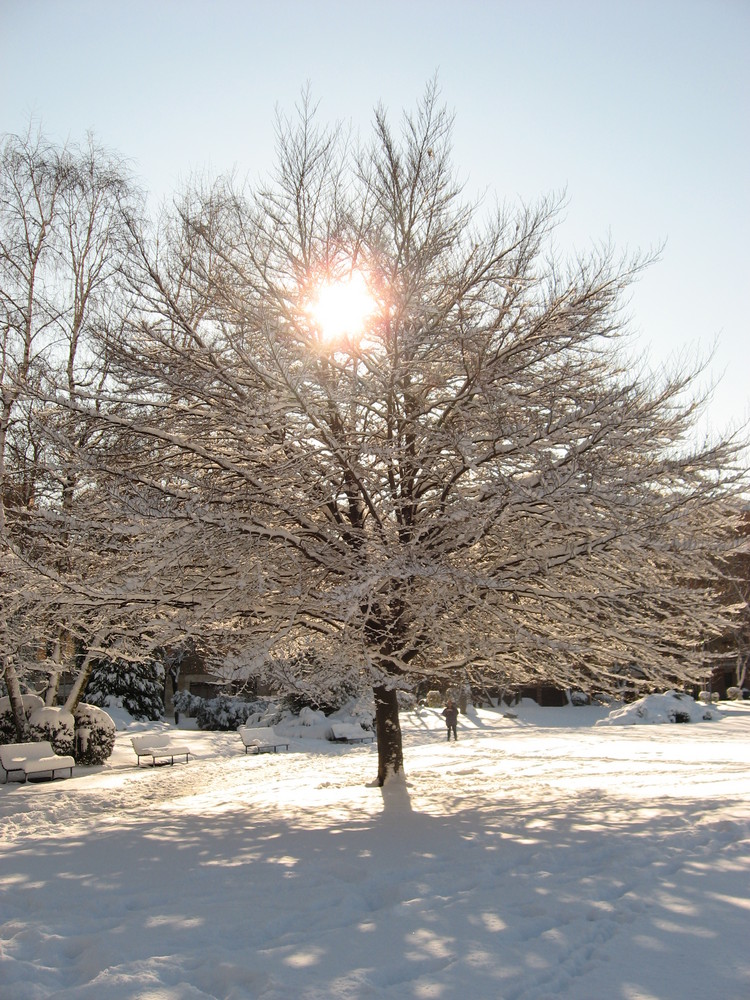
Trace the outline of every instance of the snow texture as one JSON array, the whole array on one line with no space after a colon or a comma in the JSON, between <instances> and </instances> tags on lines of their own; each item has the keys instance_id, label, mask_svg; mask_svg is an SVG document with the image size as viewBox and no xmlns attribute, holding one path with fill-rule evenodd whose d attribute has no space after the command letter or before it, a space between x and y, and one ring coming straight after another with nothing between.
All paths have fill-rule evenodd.
<instances>
[{"instance_id":1,"label":"snow texture","mask_svg":"<svg viewBox=\"0 0 750 1000\"><path fill-rule=\"evenodd\" d=\"M408 784L367 788L376 771L377 748L334 744L300 733L287 753L245 757L237 734L180 731L197 757L188 764L136 770L130 736L175 731L164 723L135 723L120 715L114 755L102 767L76 768L72 780L0 787L0 993L4 1000L317 1000L448 1000L462 996L492 1000L708 1000L742 1000L750 995L747 931L750 906L750 773L747 767L750 703L723 704L709 724L596 727L608 710L597 706L542 709L524 702L508 717L500 710L473 710L459 718L459 741L448 745L439 709L424 708L403 715Z\"/></svg>"}]
</instances>

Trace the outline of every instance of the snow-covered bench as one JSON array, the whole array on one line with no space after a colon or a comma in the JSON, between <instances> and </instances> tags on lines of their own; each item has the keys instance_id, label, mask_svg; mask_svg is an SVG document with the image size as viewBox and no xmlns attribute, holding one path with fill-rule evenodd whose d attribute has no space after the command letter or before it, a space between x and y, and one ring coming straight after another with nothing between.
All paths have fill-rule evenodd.
<instances>
[{"instance_id":1,"label":"snow-covered bench","mask_svg":"<svg viewBox=\"0 0 750 1000\"><path fill-rule=\"evenodd\" d=\"M150 766L156 766L157 762L173 765L176 757L184 757L186 764L189 760L190 750L186 745L173 743L169 735L142 735L131 737L131 742L137 757L137 766L140 766L140 758L150 758Z\"/></svg>"},{"instance_id":2,"label":"snow-covered bench","mask_svg":"<svg viewBox=\"0 0 750 1000\"><path fill-rule=\"evenodd\" d=\"M331 725L332 735L332 741L336 742L353 743L362 743L374 741L375 737L373 732L363 729L361 725L349 723L335 723Z\"/></svg>"},{"instance_id":3,"label":"snow-covered bench","mask_svg":"<svg viewBox=\"0 0 750 1000\"><path fill-rule=\"evenodd\" d=\"M5 774L4 781L8 781L13 773L22 774L24 783L30 775L48 775L53 779L61 772L68 771L61 777L72 777L72 771L75 761L72 756L56 754L49 741L39 741L26 743L8 744L0 746L0 764Z\"/></svg>"},{"instance_id":4,"label":"snow-covered bench","mask_svg":"<svg viewBox=\"0 0 750 1000\"><path fill-rule=\"evenodd\" d=\"M278 752L279 748L289 750L289 742L277 736L272 727L255 727L239 726L238 732L243 742L245 753Z\"/></svg>"}]
</instances>

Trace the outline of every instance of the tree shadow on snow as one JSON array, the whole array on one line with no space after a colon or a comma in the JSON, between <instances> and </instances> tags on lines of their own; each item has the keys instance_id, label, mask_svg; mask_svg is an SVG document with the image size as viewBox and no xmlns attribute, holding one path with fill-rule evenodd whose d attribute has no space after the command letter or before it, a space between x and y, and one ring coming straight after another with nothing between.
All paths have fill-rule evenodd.
<instances>
[{"instance_id":1,"label":"tree shadow on snow","mask_svg":"<svg viewBox=\"0 0 750 1000\"><path fill-rule=\"evenodd\" d=\"M726 819L738 803L630 800L596 792L521 800L495 797L469 805L449 789L413 808L408 785L398 782L365 792L325 785L293 810L270 800L240 802L220 792L112 807L94 798L76 804L56 832L21 837L4 850L4 921L15 930L4 957L11 979L93 998L103 977L155 975L166 988L188 982L192 991L174 996L282 996L457 996L463 982L476 994L513 1000L548 995L595 996L595 984L628 965L629 981L610 981L606 994L615 1000L646 992L665 998L670 967L700 946L703 964L692 974L732 996L742 971L728 972L734 941L725 937L726 909L741 928L748 869L733 870L732 853L743 840L742 824Z\"/></svg>"}]
</instances>

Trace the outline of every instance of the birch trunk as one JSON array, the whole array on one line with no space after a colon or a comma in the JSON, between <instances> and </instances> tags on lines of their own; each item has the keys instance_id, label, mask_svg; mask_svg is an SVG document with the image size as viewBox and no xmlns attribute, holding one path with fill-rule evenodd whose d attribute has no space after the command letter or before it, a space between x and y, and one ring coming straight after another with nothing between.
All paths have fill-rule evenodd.
<instances>
[{"instance_id":1,"label":"birch trunk","mask_svg":"<svg viewBox=\"0 0 750 1000\"><path fill-rule=\"evenodd\" d=\"M3 673L9 696L10 704L18 742L27 742L30 737L29 729L23 706L23 699L19 681L15 668L13 655L8 655L4 658Z\"/></svg>"},{"instance_id":2,"label":"birch trunk","mask_svg":"<svg viewBox=\"0 0 750 1000\"><path fill-rule=\"evenodd\" d=\"M65 710L74 713L82 698L92 671L95 656L101 653L101 642L104 634L100 632L95 637L89 647L64 706Z\"/></svg>"}]
</instances>

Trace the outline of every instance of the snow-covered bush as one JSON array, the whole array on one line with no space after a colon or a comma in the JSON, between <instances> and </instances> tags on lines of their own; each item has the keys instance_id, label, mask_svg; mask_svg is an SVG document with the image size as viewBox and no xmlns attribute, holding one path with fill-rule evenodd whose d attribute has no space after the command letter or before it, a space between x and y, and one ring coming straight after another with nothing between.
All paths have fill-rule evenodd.
<instances>
[{"instance_id":1,"label":"snow-covered bush","mask_svg":"<svg viewBox=\"0 0 750 1000\"><path fill-rule=\"evenodd\" d=\"M164 669L162 664L155 661L147 662L129 662L104 660L97 663L94 667L86 691L86 700L89 704L106 709L116 699L135 720L158 720L163 716Z\"/></svg>"},{"instance_id":2,"label":"snow-covered bush","mask_svg":"<svg viewBox=\"0 0 750 1000\"><path fill-rule=\"evenodd\" d=\"M299 713L294 715L288 712L278 723L274 723L275 731L288 737L300 739L312 739L329 740L332 736L331 721L323 711L314 709L310 707L303 707Z\"/></svg>"},{"instance_id":3,"label":"snow-covered bush","mask_svg":"<svg viewBox=\"0 0 750 1000\"><path fill-rule=\"evenodd\" d=\"M729 700L741 700L743 696L741 688L737 686L733 686L728 688L726 693Z\"/></svg>"},{"instance_id":4,"label":"snow-covered bush","mask_svg":"<svg viewBox=\"0 0 750 1000\"><path fill-rule=\"evenodd\" d=\"M60 707L44 706L32 712L29 722L32 742L49 741L56 753L63 755L73 755L75 743L75 726L73 714Z\"/></svg>"},{"instance_id":5,"label":"snow-covered bush","mask_svg":"<svg viewBox=\"0 0 750 1000\"><path fill-rule=\"evenodd\" d=\"M722 718L720 712L712 707L700 705L690 696L679 692L669 691L665 693L649 695L629 705L612 711L607 718L597 721L596 725L624 725L674 723L693 723L703 721L711 721Z\"/></svg>"},{"instance_id":6,"label":"snow-covered bush","mask_svg":"<svg viewBox=\"0 0 750 1000\"><path fill-rule=\"evenodd\" d=\"M699 700L707 704L716 703L719 701L719 692L712 692L705 690L699 691Z\"/></svg>"},{"instance_id":7,"label":"snow-covered bush","mask_svg":"<svg viewBox=\"0 0 750 1000\"><path fill-rule=\"evenodd\" d=\"M231 731L246 723L251 707L249 703L243 700L223 695L211 699L200 699L200 703L195 707L195 716L198 726L201 730L222 731Z\"/></svg>"},{"instance_id":8,"label":"snow-covered bush","mask_svg":"<svg viewBox=\"0 0 750 1000\"><path fill-rule=\"evenodd\" d=\"M576 690L568 691L568 696L570 704L577 707L586 706L591 703L591 699L589 695L582 691Z\"/></svg>"},{"instance_id":9,"label":"snow-covered bush","mask_svg":"<svg viewBox=\"0 0 750 1000\"><path fill-rule=\"evenodd\" d=\"M183 714L189 717L193 717L196 715L198 708L204 700L198 696L193 694L186 690L178 691L174 694L173 702L175 711Z\"/></svg>"},{"instance_id":10,"label":"snow-covered bush","mask_svg":"<svg viewBox=\"0 0 750 1000\"><path fill-rule=\"evenodd\" d=\"M246 724L249 726L274 726L281 721L291 715L290 710L281 708L277 701L271 701L264 699L257 699L247 704L249 712Z\"/></svg>"},{"instance_id":11,"label":"snow-covered bush","mask_svg":"<svg viewBox=\"0 0 750 1000\"><path fill-rule=\"evenodd\" d=\"M17 736L9 697L0 697L0 744L8 744L17 742ZM28 722L32 713L45 705L43 699L37 695L25 694L22 698L24 713Z\"/></svg>"},{"instance_id":12,"label":"snow-covered bush","mask_svg":"<svg viewBox=\"0 0 750 1000\"><path fill-rule=\"evenodd\" d=\"M426 699L427 707L435 708L440 707L443 703L444 698L441 692L437 690L431 690L427 692Z\"/></svg>"},{"instance_id":13,"label":"snow-covered bush","mask_svg":"<svg viewBox=\"0 0 750 1000\"><path fill-rule=\"evenodd\" d=\"M358 723L367 730L373 730L375 723L375 709L373 697L370 691L348 701L334 715L343 722L351 722ZM416 708L416 698L414 706Z\"/></svg>"},{"instance_id":14,"label":"snow-covered bush","mask_svg":"<svg viewBox=\"0 0 750 1000\"><path fill-rule=\"evenodd\" d=\"M326 715L333 714L357 697L360 693L354 685L343 680L339 683L330 687L324 692L318 691L314 693L306 691L287 692L280 700L280 707L284 710L288 710L294 715L299 715L305 707L322 712Z\"/></svg>"},{"instance_id":15,"label":"snow-covered bush","mask_svg":"<svg viewBox=\"0 0 750 1000\"><path fill-rule=\"evenodd\" d=\"M75 754L76 762L81 765L96 765L104 763L110 756L114 748L116 728L114 721L102 708L88 704L80 703L74 713L75 731Z\"/></svg>"}]
</instances>

